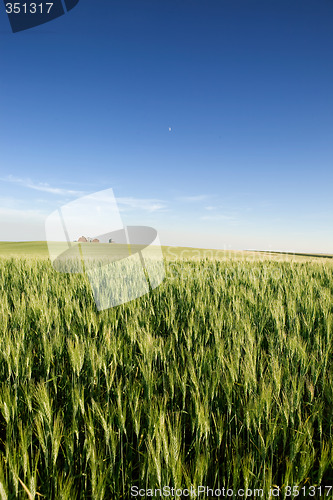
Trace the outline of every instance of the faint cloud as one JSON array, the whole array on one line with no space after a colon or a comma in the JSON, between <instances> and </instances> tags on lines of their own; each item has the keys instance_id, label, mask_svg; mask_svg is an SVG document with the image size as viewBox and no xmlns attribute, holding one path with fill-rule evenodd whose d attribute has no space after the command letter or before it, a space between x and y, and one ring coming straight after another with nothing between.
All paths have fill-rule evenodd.
<instances>
[{"instance_id":1,"label":"faint cloud","mask_svg":"<svg viewBox=\"0 0 333 500\"><path fill-rule=\"evenodd\" d=\"M22 207L22 201L15 198L14 197L6 196L5 197L1 196L0 199L0 209L3 208L9 208L16 209L21 205Z\"/></svg>"},{"instance_id":2,"label":"faint cloud","mask_svg":"<svg viewBox=\"0 0 333 500\"><path fill-rule=\"evenodd\" d=\"M0 181L15 183L27 188L58 195L65 196L82 196L85 192L67 189L50 186L48 183L34 183L31 179L27 179L15 177L11 175L0 179Z\"/></svg>"},{"instance_id":3,"label":"faint cloud","mask_svg":"<svg viewBox=\"0 0 333 500\"><path fill-rule=\"evenodd\" d=\"M117 197L116 200L120 211L139 210L150 212L157 212L166 211L167 207L162 200L154 199L143 199L131 197Z\"/></svg>"},{"instance_id":4,"label":"faint cloud","mask_svg":"<svg viewBox=\"0 0 333 500\"><path fill-rule=\"evenodd\" d=\"M6 218L14 218L22 221L22 219L27 220L36 219L40 220L44 220L45 215L42 211L35 209L23 209L7 207L0 207L0 216Z\"/></svg>"},{"instance_id":5,"label":"faint cloud","mask_svg":"<svg viewBox=\"0 0 333 500\"><path fill-rule=\"evenodd\" d=\"M223 214L216 214L212 215L208 215L202 216L201 215L200 220L204 220L209 221L209 220L214 221L223 220L230 221L234 221L237 219L233 216L231 216Z\"/></svg>"},{"instance_id":6,"label":"faint cloud","mask_svg":"<svg viewBox=\"0 0 333 500\"><path fill-rule=\"evenodd\" d=\"M45 217L45 213L37 209L18 208L6 207L0 207L1 229L1 241L38 241L45 240L44 223Z\"/></svg>"},{"instance_id":7,"label":"faint cloud","mask_svg":"<svg viewBox=\"0 0 333 500\"><path fill-rule=\"evenodd\" d=\"M211 197L205 194L199 194L201 195L186 196L182 196L177 198L177 200L185 202L198 202L206 200Z\"/></svg>"},{"instance_id":8,"label":"faint cloud","mask_svg":"<svg viewBox=\"0 0 333 500\"><path fill-rule=\"evenodd\" d=\"M25 220L33 218L40 218L45 217L46 212L45 212L39 208L28 208L26 204L23 200L12 197L0 197L0 216L3 217L3 221L9 218L16 218L20 220L24 219Z\"/></svg>"}]
</instances>

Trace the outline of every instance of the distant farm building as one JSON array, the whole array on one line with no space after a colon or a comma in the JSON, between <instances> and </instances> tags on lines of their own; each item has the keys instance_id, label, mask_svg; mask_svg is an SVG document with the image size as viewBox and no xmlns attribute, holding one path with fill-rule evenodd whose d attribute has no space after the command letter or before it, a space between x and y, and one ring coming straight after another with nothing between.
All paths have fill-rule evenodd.
<instances>
[{"instance_id":1,"label":"distant farm building","mask_svg":"<svg viewBox=\"0 0 333 500\"><path fill-rule=\"evenodd\" d=\"M98 243L100 243L100 239L82 236L76 241L81 242ZM108 243L114 243L114 241L111 237L108 241ZM106 242L106 240L104 237L104 241L102 237L102 242Z\"/></svg>"}]
</instances>

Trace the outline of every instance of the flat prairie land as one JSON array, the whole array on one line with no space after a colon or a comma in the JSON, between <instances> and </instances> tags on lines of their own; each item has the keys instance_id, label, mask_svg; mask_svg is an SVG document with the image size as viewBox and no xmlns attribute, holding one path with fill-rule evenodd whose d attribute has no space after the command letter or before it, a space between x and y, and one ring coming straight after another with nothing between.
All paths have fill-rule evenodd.
<instances>
[{"instance_id":1,"label":"flat prairie land","mask_svg":"<svg viewBox=\"0 0 333 500\"><path fill-rule=\"evenodd\" d=\"M47 242L43 241L33 241L31 242L0 242L0 256L14 257L23 256L49 257Z\"/></svg>"},{"instance_id":2,"label":"flat prairie land","mask_svg":"<svg viewBox=\"0 0 333 500\"><path fill-rule=\"evenodd\" d=\"M319 485L330 487L333 482L333 288L332 258L311 256L266 255L251 252L232 255L220 251L164 247L166 277L161 285L144 296L120 306L98 312L85 274L59 273L52 268L45 242L0 243L0 499L130 499L137 489L179 488L194 489L204 485L215 490L232 488L236 499L237 489L262 489L262 498L269 498L270 488L277 484L281 489L280 498L288 498L288 485L299 489L301 498L319 498ZM332 491L322 489L331 499Z\"/></svg>"},{"instance_id":3,"label":"flat prairie land","mask_svg":"<svg viewBox=\"0 0 333 500\"><path fill-rule=\"evenodd\" d=\"M266 261L268 260L280 262L301 261L313 261L333 259L333 255L328 254L292 253L262 251L213 249L170 246L161 246L164 258L168 261L183 260L200 260L204 259L215 260L242 260L251 262L256 261ZM49 257L48 245L46 241L30 241L28 242L0 242L0 256L27 257L25 256L45 257ZM83 247L93 249L90 251L102 254L113 248L127 249L121 253L126 254L129 247L136 251L145 247L141 245L124 245L115 243L109 244L84 243ZM65 251L68 247L68 243L53 242L54 247L59 250L63 248ZM78 245L78 242L72 242L72 245Z\"/></svg>"}]
</instances>

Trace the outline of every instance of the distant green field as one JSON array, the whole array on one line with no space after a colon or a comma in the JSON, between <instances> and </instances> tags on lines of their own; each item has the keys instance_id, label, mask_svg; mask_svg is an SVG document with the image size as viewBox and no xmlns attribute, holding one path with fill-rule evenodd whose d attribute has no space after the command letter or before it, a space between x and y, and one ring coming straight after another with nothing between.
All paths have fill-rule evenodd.
<instances>
[{"instance_id":1,"label":"distant green field","mask_svg":"<svg viewBox=\"0 0 333 500\"><path fill-rule=\"evenodd\" d=\"M203 259L216 260L224 260L229 259L236 260L259 261L267 260L278 261L288 261L292 260L303 261L318 261L318 259L333 259L333 255L319 254L309 254L303 253L295 254L291 254L280 252L268 252L240 251L216 249L210 249L186 247L166 246L162 246L162 250L164 257L167 261L184 260L190 259L199 260ZM19 256L42 257L49 258L48 246L46 241L30 241L28 242L0 242L0 256L13 257ZM108 249L113 248L118 244L100 244L86 243L82 245L91 247L94 252L99 252L103 253L105 248ZM127 245L119 245L117 246L127 249ZM59 243L60 246L64 244Z\"/></svg>"},{"instance_id":2,"label":"distant green field","mask_svg":"<svg viewBox=\"0 0 333 500\"><path fill-rule=\"evenodd\" d=\"M32 241L30 242L0 242L0 256L27 256L48 257L49 253L48 252L47 242L43 241Z\"/></svg>"}]
</instances>

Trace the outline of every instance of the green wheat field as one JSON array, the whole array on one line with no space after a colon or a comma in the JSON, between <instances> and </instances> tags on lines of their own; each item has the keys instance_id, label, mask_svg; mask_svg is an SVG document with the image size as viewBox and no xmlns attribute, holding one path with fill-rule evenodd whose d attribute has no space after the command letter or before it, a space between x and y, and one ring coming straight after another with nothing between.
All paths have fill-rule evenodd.
<instances>
[{"instance_id":1,"label":"green wheat field","mask_svg":"<svg viewBox=\"0 0 333 500\"><path fill-rule=\"evenodd\" d=\"M288 485L306 487L333 484L333 259L311 256L286 256L246 253L227 254L201 251L165 250L166 280L147 295L121 306L98 313L86 275L60 274L53 269L44 243L18 244L2 243L0 249L0 499L86 499L99 500L131 498L131 487L158 488L167 485L185 489L207 484L210 488L262 488L267 499L270 487Z\"/></svg>"}]
</instances>

